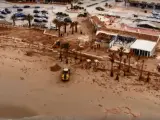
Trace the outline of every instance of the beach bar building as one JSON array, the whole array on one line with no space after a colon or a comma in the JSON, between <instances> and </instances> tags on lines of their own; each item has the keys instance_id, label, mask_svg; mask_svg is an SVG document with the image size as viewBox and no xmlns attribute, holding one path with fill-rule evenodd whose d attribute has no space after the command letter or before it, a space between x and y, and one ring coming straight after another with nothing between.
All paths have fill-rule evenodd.
<instances>
[{"instance_id":1,"label":"beach bar building","mask_svg":"<svg viewBox=\"0 0 160 120\"><path fill-rule=\"evenodd\" d=\"M139 39L138 39L130 46L130 49L135 55L140 56L145 56L149 57L154 55L155 50L156 46L157 43L152 41L145 40Z\"/></svg>"}]
</instances>

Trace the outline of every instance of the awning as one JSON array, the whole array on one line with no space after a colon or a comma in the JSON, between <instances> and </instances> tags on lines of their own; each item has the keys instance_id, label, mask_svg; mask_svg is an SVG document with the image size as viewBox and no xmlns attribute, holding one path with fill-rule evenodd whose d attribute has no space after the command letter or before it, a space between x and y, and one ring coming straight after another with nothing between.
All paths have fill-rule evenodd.
<instances>
[{"instance_id":1,"label":"awning","mask_svg":"<svg viewBox=\"0 0 160 120\"><path fill-rule=\"evenodd\" d=\"M141 50L148 51L148 52L152 51L156 44L156 42L149 41L147 40L137 39L131 46L130 48L132 49L136 49Z\"/></svg>"},{"instance_id":2,"label":"awning","mask_svg":"<svg viewBox=\"0 0 160 120\"><path fill-rule=\"evenodd\" d=\"M114 33L113 33L101 30L100 30L96 32L96 36L99 34L103 33L104 34L115 36L119 35Z\"/></svg>"}]
</instances>

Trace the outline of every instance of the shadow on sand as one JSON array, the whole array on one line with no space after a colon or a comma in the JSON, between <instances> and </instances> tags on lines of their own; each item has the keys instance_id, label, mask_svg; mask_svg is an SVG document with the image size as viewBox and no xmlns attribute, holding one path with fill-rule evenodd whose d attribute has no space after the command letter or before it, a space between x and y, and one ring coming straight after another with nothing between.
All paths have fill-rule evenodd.
<instances>
[{"instance_id":1,"label":"shadow on sand","mask_svg":"<svg viewBox=\"0 0 160 120\"><path fill-rule=\"evenodd\" d=\"M17 118L30 117L38 115L37 114L37 113L30 109L26 107L15 106L13 105L1 105L0 103L0 118Z\"/></svg>"}]
</instances>

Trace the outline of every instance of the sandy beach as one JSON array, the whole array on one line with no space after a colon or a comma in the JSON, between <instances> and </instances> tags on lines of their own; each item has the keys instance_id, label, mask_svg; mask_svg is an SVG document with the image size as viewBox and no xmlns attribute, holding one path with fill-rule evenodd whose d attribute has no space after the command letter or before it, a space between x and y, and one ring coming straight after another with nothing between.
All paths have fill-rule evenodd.
<instances>
[{"instance_id":1,"label":"sandy beach","mask_svg":"<svg viewBox=\"0 0 160 120\"><path fill-rule=\"evenodd\" d=\"M140 60L137 60L138 57L132 56L130 67L131 71L124 75L123 71L127 65L121 64L122 69L118 70L118 64L116 56L113 67L114 71L114 76L110 78L111 62L108 58L110 54L107 49L104 48L95 50L88 43L95 37L91 23L85 18L78 18L76 13L68 13L71 17L79 22L78 27L78 32L72 34L70 25L67 26L67 33L65 33L62 27L61 32L65 36L57 37L58 33L57 31L49 30L44 30L49 34L44 34L44 31L34 28L12 26L10 25L6 26L2 24L0 27L0 120L8 119L29 120L73 120L110 120L114 119L131 120L160 119L160 91L159 87L160 83L160 75L156 69L158 61L156 58L146 59L142 57L141 60L145 59L143 71L142 80L138 80L140 64ZM87 64L86 59L88 57L84 57L85 60L80 61L80 55L76 62L74 56L69 56L69 64L65 64L65 57L62 62L59 59L59 48L53 48L55 41L60 40L62 43L67 41L70 45L70 50L77 49L77 44L81 40L78 38L81 38L84 44L83 38L87 40L87 45L83 44L84 49L80 52L104 58L100 63L105 68L94 71L93 65L89 70L84 67ZM144 10L135 8L117 7L117 8L113 6L112 8L105 8L108 12L113 11L117 14L126 11L125 15L132 12L139 11L139 14L144 14ZM67 67L71 69L71 80L67 82L61 82L61 73L63 68ZM53 18L53 14L59 11L59 5L55 6L53 11L49 8L53 7L49 4L45 5L40 3L41 8L46 8L49 12L50 17L48 23L52 22ZM104 2L86 9L92 14L97 6L104 6ZM3 9L3 5L9 7L15 4L8 3L4 1L0 1ZM50 68L56 65L58 65L60 69L54 71ZM85 7L87 5L92 4L92 0L81 5ZM150 73L150 81L146 83L147 73ZM61 6L61 12L65 12L67 6ZM119 81L115 79L116 75L119 71ZM32 12L34 8L26 10L28 13ZM9 15L6 19L10 22L12 22ZM98 13L106 13L106 11L96 11ZM157 56L160 54L156 49ZM151 10L149 10L148 14L151 14ZM110 5L113 1L109 1ZM24 4L16 4L21 6ZM19 21L16 22L18 26Z\"/></svg>"},{"instance_id":2,"label":"sandy beach","mask_svg":"<svg viewBox=\"0 0 160 120\"><path fill-rule=\"evenodd\" d=\"M142 91L129 90L129 88L136 88L133 86L128 86L128 90L122 89L126 83L118 82L111 78L107 77L107 73L100 72L96 72L96 73L91 70L83 70L78 67L71 67L72 74L71 79L68 83L64 83L60 81L60 71L54 72L50 71L50 66L56 63L60 65L62 68L66 66L65 64L59 61L56 57L40 55L39 53L34 53L33 56L25 56L27 49L22 48L18 48L10 46L6 47L5 46L0 48L0 89L0 117L9 118L20 118L34 116L57 116L73 116L104 117L107 115L118 115L119 118L123 116L128 119L131 117L144 118L147 116L159 116L160 106L160 100L152 94L150 94L141 86ZM130 110L133 114L129 114ZM93 83L93 78L95 80ZM1 43L1 45L5 43Z\"/></svg>"}]
</instances>

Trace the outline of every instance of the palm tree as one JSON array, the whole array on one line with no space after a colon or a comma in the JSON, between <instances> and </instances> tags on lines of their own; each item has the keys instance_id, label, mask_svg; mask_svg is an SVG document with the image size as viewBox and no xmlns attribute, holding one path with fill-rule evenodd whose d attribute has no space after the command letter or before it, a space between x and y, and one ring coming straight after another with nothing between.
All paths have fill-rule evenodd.
<instances>
[{"instance_id":1,"label":"palm tree","mask_svg":"<svg viewBox=\"0 0 160 120\"><path fill-rule=\"evenodd\" d=\"M116 79L119 83L119 71L121 70L119 70L116 75L115 81Z\"/></svg>"},{"instance_id":2,"label":"palm tree","mask_svg":"<svg viewBox=\"0 0 160 120\"><path fill-rule=\"evenodd\" d=\"M149 83L150 79L150 72L148 72L147 77L147 78L146 82Z\"/></svg>"},{"instance_id":3,"label":"palm tree","mask_svg":"<svg viewBox=\"0 0 160 120\"><path fill-rule=\"evenodd\" d=\"M70 46L70 44L68 42L61 45L63 46L61 46L64 50L65 48L66 54L66 64L68 64L68 53Z\"/></svg>"},{"instance_id":4,"label":"palm tree","mask_svg":"<svg viewBox=\"0 0 160 120\"><path fill-rule=\"evenodd\" d=\"M74 29L75 23L73 21L70 25L70 28L72 28L72 34L74 34Z\"/></svg>"},{"instance_id":5,"label":"palm tree","mask_svg":"<svg viewBox=\"0 0 160 120\"><path fill-rule=\"evenodd\" d=\"M71 10L73 7L73 3L71 1Z\"/></svg>"},{"instance_id":6,"label":"palm tree","mask_svg":"<svg viewBox=\"0 0 160 120\"><path fill-rule=\"evenodd\" d=\"M78 58L77 55L77 52L75 52L75 57L74 55L75 62L75 64Z\"/></svg>"},{"instance_id":7,"label":"palm tree","mask_svg":"<svg viewBox=\"0 0 160 120\"><path fill-rule=\"evenodd\" d=\"M113 66L115 58L115 54L113 53L111 53L110 56L111 68L110 76L113 77L114 75L113 70Z\"/></svg>"},{"instance_id":8,"label":"palm tree","mask_svg":"<svg viewBox=\"0 0 160 120\"><path fill-rule=\"evenodd\" d=\"M127 0L124 0L125 4L126 7L127 4Z\"/></svg>"},{"instance_id":9,"label":"palm tree","mask_svg":"<svg viewBox=\"0 0 160 120\"><path fill-rule=\"evenodd\" d=\"M127 54L128 62L128 67L127 72L130 72L130 60L133 54L131 51L130 51L128 55Z\"/></svg>"},{"instance_id":10,"label":"palm tree","mask_svg":"<svg viewBox=\"0 0 160 120\"><path fill-rule=\"evenodd\" d=\"M31 21L33 20L33 16L29 14L24 18L28 21L29 27L30 29L31 26Z\"/></svg>"},{"instance_id":11,"label":"palm tree","mask_svg":"<svg viewBox=\"0 0 160 120\"><path fill-rule=\"evenodd\" d=\"M61 36L61 28L63 24L63 22L58 22L57 24L59 37Z\"/></svg>"},{"instance_id":12,"label":"palm tree","mask_svg":"<svg viewBox=\"0 0 160 120\"><path fill-rule=\"evenodd\" d=\"M13 25L15 25L16 17L16 15L14 13L11 17L12 22L13 20Z\"/></svg>"},{"instance_id":13,"label":"palm tree","mask_svg":"<svg viewBox=\"0 0 160 120\"><path fill-rule=\"evenodd\" d=\"M119 64L119 70L121 67L122 58L124 53L124 48L122 47L120 47L119 51L118 49L120 61Z\"/></svg>"},{"instance_id":14,"label":"palm tree","mask_svg":"<svg viewBox=\"0 0 160 120\"><path fill-rule=\"evenodd\" d=\"M60 49L59 59L61 60L62 63L62 57L63 59L62 54L62 50Z\"/></svg>"},{"instance_id":15,"label":"palm tree","mask_svg":"<svg viewBox=\"0 0 160 120\"><path fill-rule=\"evenodd\" d=\"M52 22L55 24L57 30L57 25L59 21L56 19L55 18Z\"/></svg>"},{"instance_id":16,"label":"palm tree","mask_svg":"<svg viewBox=\"0 0 160 120\"><path fill-rule=\"evenodd\" d=\"M66 34L66 30L68 23L66 22L63 23L64 27L64 31Z\"/></svg>"},{"instance_id":17,"label":"palm tree","mask_svg":"<svg viewBox=\"0 0 160 120\"><path fill-rule=\"evenodd\" d=\"M78 21L76 21L74 22L75 28L75 32L79 31L78 30L77 28L78 24Z\"/></svg>"},{"instance_id":18,"label":"palm tree","mask_svg":"<svg viewBox=\"0 0 160 120\"><path fill-rule=\"evenodd\" d=\"M124 71L123 69L124 73L124 77L126 75L126 71L125 67L126 63L126 59L124 59L123 63L124 61Z\"/></svg>"},{"instance_id":19,"label":"palm tree","mask_svg":"<svg viewBox=\"0 0 160 120\"><path fill-rule=\"evenodd\" d=\"M142 60L142 65L140 70L139 81L142 77L143 69L144 64L144 60Z\"/></svg>"}]
</instances>

